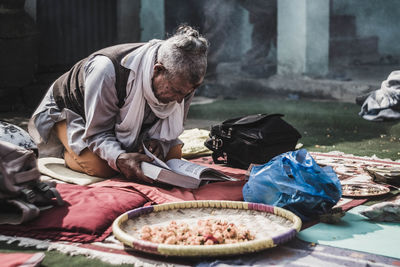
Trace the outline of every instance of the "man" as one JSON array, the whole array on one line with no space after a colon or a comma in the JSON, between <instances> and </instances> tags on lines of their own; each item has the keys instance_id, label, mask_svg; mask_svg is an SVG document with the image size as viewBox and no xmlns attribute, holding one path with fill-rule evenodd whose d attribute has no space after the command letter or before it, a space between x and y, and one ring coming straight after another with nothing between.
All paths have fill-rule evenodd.
<instances>
[{"instance_id":1,"label":"man","mask_svg":"<svg viewBox=\"0 0 400 267\"><path fill-rule=\"evenodd\" d=\"M177 158L181 157L182 142L177 138L183 131L183 126L194 91L202 82L206 71L208 42L195 30L188 26L181 26L175 35L165 41L153 40L145 44L127 44L106 48L96 52L74 65L71 70L56 80L31 118L29 125L29 132L38 145L40 157L49 156L63 156L68 167L74 170L101 177L111 177L120 171L125 177L150 182L143 174L140 168L140 162L152 160L142 153L142 143L146 144L147 148L162 159Z\"/></svg>"}]
</instances>

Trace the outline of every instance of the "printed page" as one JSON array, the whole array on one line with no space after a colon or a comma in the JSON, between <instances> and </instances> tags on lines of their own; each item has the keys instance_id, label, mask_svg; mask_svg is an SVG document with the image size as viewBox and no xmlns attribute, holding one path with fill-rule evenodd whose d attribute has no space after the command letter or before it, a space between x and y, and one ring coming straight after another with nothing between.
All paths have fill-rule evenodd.
<instances>
[{"instance_id":1,"label":"printed page","mask_svg":"<svg viewBox=\"0 0 400 267\"><path fill-rule=\"evenodd\" d=\"M145 154L150 157L154 159L151 163L158 166L166 169L171 170L171 169L166 163L159 159L153 154L148 150L144 144L142 144L144 149Z\"/></svg>"},{"instance_id":2,"label":"printed page","mask_svg":"<svg viewBox=\"0 0 400 267\"><path fill-rule=\"evenodd\" d=\"M178 159L172 159L167 161L168 166L175 172L180 174L189 176L197 178L199 178L201 174L204 170L209 168L187 161Z\"/></svg>"},{"instance_id":3,"label":"printed page","mask_svg":"<svg viewBox=\"0 0 400 267\"><path fill-rule=\"evenodd\" d=\"M155 166L150 163L146 162L141 162L141 168L144 174L148 177L152 179L157 180L162 169L157 167L153 167Z\"/></svg>"}]
</instances>

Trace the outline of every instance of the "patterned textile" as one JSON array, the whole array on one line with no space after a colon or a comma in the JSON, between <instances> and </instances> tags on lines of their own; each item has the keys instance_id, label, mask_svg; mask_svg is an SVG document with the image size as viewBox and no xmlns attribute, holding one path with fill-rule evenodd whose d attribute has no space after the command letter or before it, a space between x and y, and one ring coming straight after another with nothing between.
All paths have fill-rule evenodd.
<instances>
[{"instance_id":1,"label":"patterned textile","mask_svg":"<svg viewBox=\"0 0 400 267\"><path fill-rule=\"evenodd\" d=\"M0 140L5 141L24 148L26 149L37 150L37 147L27 132L21 128L15 125L2 121L0 121Z\"/></svg>"},{"instance_id":2,"label":"patterned textile","mask_svg":"<svg viewBox=\"0 0 400 267\"><path fill-rule=\"evenodd\" d=\"M240 264L265 266L266 265L288 265L315 266L325 265L354 266L373 266L400 265L400 261L392 258L315 244L295 240L282 246L266 250L259 253L232 257L225 259L211 259L203 263L201 259L187 258L181 259L143 254L124 246L111 235L103 241L83 244L63 241L52 242L6 235L0 231L0 241L11 243L17 241L26 246L34 246L51 250L57 250L67 254L78 255L83 255L114 264L120 264L125 263L142 265L151 264L173 264L177 265L220 266L232 264ZM191 190L187 191L177 188L158 188L136 184L134 188L129 188L126 182L110 180L92 185L92 187L119 187L126 191L136 190L140 195L144 195L155 202L164 203L184 199L211 199L210 195L217 194L213 199L222 199L225 194L220 190L227 187L232 199L240 197L240 190L245 181L240 182L236 185L231 182L209 184L196 191ZM383 160L377 158L359 157L338 152L328 153L310 152L318 164L332 166L342 182L372 182L372 179L364 169L366 167L400 167L400 161ZM245 178L246 171L213 164L211 157L204 157L191 160L197 163L215 168L237 178ZM352 199L344 198L337 204L346 210L364 203L368 199Z\"/></svg>"},{"instance_id":3,"label":"patterned textile","mask_svg":"<svg viewBox=\"0 0 400 267\"><path fill-rule=\"evenodd\" d=\"M345 249L305 242L297 239L280 246L255 253L226 257L222 258L220 257L204 259L200 258L187 258L167 257L137 252L130 248L123 245L112 236L101 242L86 244L66 242L54 242L44 241L26 238L10 237L0 235L0 241L5 241L9 243L18 242L22 247L34 246L41 249L55 250L66 254L75 255L81 255L113 264L131 264L137 266L153 266L157 265L166 266L196 266L200 267L211 266L268 266L272 265L283 266L369 266L373 267L390 266L400 266L400 261L393 258Z\"/></svg>"},{"instance_id":4,"label":"patterned textile","mask_svg":"<svg viewBox=\"0 0 400 267\"><path fill-rule=\"evenodd\" d=\"M365 169L377 167L391 168L395 167L400 168L400 160L396 161L393 161L389 159L380 159L376 157L364 157L356 156L337 151L327 153L311 152L310 153L317 163L321 166L331 166L338 176L342 184L351 183L373 183L372 178ZM200 164L207 165L214 168L218 165L218 169L234 177L238 175L237 173L233 173L231 168L214 164L211 157L201 157L190 161ZM355 199L343 197L336 206L341 206L343 210L348 210L354 207L362 204L370 200L366 198L359 198ZM245 175L246 171L237 169L233 169L241 175ZM390 193L387 197L393 197Z\"/></svg>"}]
</instances>

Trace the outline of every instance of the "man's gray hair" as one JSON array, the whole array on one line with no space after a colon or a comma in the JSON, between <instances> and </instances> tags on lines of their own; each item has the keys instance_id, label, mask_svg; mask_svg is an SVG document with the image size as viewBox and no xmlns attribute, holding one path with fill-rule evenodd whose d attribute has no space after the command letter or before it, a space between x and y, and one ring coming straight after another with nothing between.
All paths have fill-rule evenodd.
<instances>
[{"instance_id":1,"label":"man's gray hair","mask_svg":"<svg viewBox=\"0 0 400 267\"><path fill-rule=\"evenodd\" d=\"M207 66L207 52L209 44L207 40L204 37L200 36L198 31L189 26L180 26L174 35L163 42L158 51L157 61L165 67L170 77L174 77L177 75L183 76L189 80L193 84L198 83L199 81L205 74Z\"/></svg>"}]
</instances>

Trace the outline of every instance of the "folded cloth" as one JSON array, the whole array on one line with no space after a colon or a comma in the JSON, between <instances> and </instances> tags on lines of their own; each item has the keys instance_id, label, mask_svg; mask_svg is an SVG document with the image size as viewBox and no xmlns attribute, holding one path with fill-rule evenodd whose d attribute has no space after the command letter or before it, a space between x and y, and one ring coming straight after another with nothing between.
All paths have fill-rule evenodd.
<instances>
[{"instance_id":1,"label":"folded cloth","mask_svg":"<svg viewBox=\"0 0 400 267\"><path fill-rule=\"evenodd\" d=\"M390 202L390 201L378 203L371 206L360 212L363 215L374 221L393 222L400 222L400 199L398 199L398 200Z\"/></svg>"},{"instance_id":2,"label":"folded cloth","mask_svg":"<svg viewBox=\"0 0 400 267\"><path fill-rule=\"evenodd\" d=\"M14 266L30 267L39 266L43 259L44 259L45 255L42 251L37 253L0 253L0 258L1 266L4 267L16 267Z\"/></svg>"},{"instance_id":3,"label":"folded cloth","mask_svg":"<svg viewBox=\"0 0 400 267\"><path fill-rule=\"evenodd\" d=\"M185 144L182 148L182 157L187 159L197 157L204 155L211 155L212 151L205 147L204 143L209 137L210 131L201 129L195 128L194 129L186 130L179 136L179 139Z\"/></svg>"},{"instance_id":4,"label":"folded cloth","mask_svg":"<svg viewBox=\"0 0 400 267\"><path fill-rule=\"evenodd\" d=\"M120 179L110 179L108 180L91 185L93 187L100 187L119 188L128 192L139 192L143 195L145 195L149 202L153 204L160 204L172 202L202 200L226 200L239 201L243 200L242 192L242 188L246 181L228 181L211 183L200 187L196 189L188 189L169 186L164 187L140 184Z\"/></svg>"},{"instance_id":5,"label":"folded cloth","mask_svg":"<svg viewBox=\"0 0 400 267\"><path fill-rule=\"evenodd\" d=\"M381 121L389 119L400 119L400 70L391 72L386 81L382 82L380 89L373 92L369 95L363 104L360 111L359 115L363 117L364 119L374 121Z\"/></svg>"},{"instance_id":6,"label":"folded cloth","mask_svg":"<svg viewBox=\"0 0 400 267\"><path fill-rule=\"evenodd\" d=\"M132 190L129 191L117 188L101 187L91 187L67 184L58 184L57 189L66 203L64 206L57 206L47 210L41 211L39 217L28 223L20 225L0 225L0 233L6 235L12 235L44 239L78 242L91 242L104 240L111 232L110 226L117 216L127 211L144 205L148 200L140 192Z\"/></svg>"},{"instance_id":7,"label":"folded cloth","mask_svg":"<svg viewBox=\"0 0 400 267\"><path fill-rule=\"evenodd\" d=\"M125 212L146 205L191 200L227 200L238 201L243 200L242 189L245 181L231 181L210 183L195 189L188 189L159 185L145 185L122 179L115 178L96 183L89 186L84 186L69 184L57 184L57 188L67 205L55 207L41 212L38 218L28 223L20 225L0 225L0 234L21 236L58 241L67 241L84 243L89 242L103 241L112 231L111 226L116 217ZM243 179L245 171L216 165L212 165L213 168ZM201 164L210 166L209 162L210 158L204 158L204 162L198 160Z\"/></svg>"}]
</instances>

